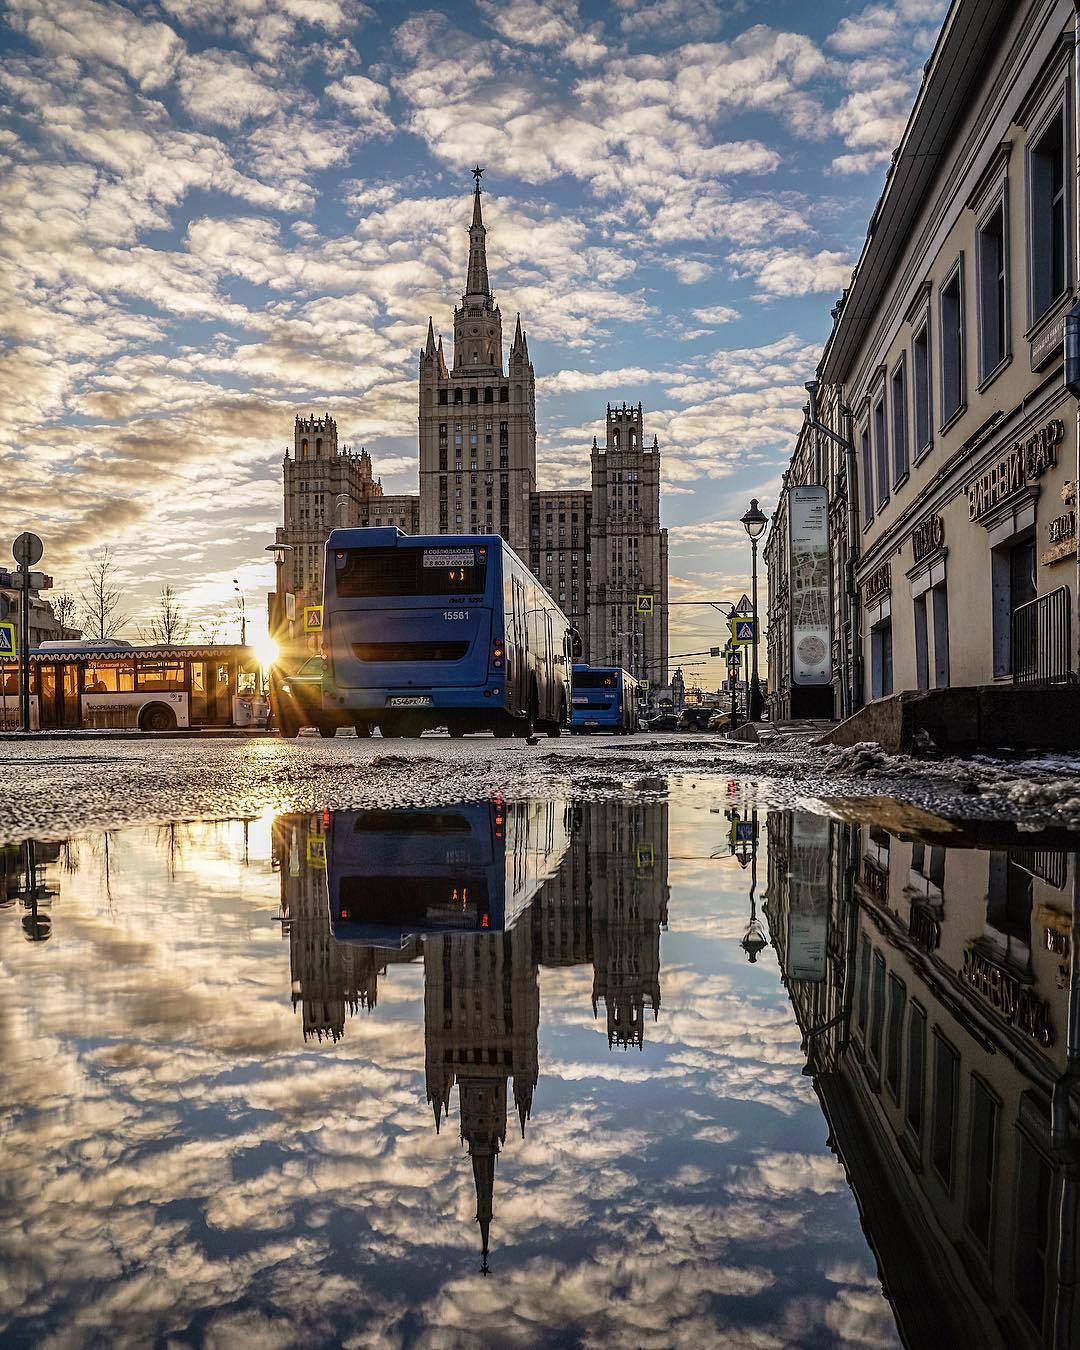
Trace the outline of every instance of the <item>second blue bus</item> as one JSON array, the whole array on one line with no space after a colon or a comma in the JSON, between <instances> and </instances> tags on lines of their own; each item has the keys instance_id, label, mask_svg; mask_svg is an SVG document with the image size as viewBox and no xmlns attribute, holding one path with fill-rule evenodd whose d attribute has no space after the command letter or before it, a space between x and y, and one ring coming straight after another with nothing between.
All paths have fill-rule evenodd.
<instances>
[{"instance_id":1,"label":"second blue bus","mask_svg":"<svg viewBox=\"0 0 1080 1350\"><path fill-rule=\"evenodd\" d=\"M637 680L627 671L618 667L601 667L578 664L572 667L572 704L571 727L573 731L610 731L617 734L631 734L637 730L639 685Z\"/></svg>"},{"instance_id":2,"label":"second blue bus","mask_svg":"<svg viewBox=\"0 0 1080 1350\"><path fill-rule=\"evenodd\" d=\"M351 720L362 733L377 724L384 737L418 735L427 728L446 727L453 737L484 729L500 734L528 735L535 729L556 737L569 722L572 633L565 615L521 559L499 535L409 536L392 527L334 529L327 540L324 578L322 699L325 712L341 721Z\"/></svg>"}]
</instances>

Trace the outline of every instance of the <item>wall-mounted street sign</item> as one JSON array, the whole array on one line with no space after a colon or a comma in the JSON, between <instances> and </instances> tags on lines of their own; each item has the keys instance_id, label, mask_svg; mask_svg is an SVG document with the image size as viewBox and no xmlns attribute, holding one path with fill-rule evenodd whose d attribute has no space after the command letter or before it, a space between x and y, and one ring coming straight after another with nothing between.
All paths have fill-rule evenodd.
<instances>
[{"instance_id":1,"label":"wall-mounted street sign","mask_svg":"<svg viewBox=\"0 0 1080 1350\"><path fill-rule=\"evenodd\" d=\"M637 614L651 616L654 611L654 594L638 594L636 597L635 609Z\"/></svg>"},{"instance_id":2,"label":"wall-mounted street sign","mask_svg":"<svg viewBox=\"0 0 1080 1350\"><path fill-rule=\"evenodd\" d=\"M730 621L733 644L740 645L752 644L755 640L756 621L752 618L733 616Z\"/></svg>"},{"instance_id":3,"label":"wall-mounted street sign","mask_svg":"<svg viewBox=\"0 0 1080 1350\"><path fill-rule=\"evenodd\" d=\"M316 606L306 606L304 609L304 631L307 633L317 633L322 631L322 605Z\"/></svg>"},{"instance_id":4,"label":"wall-mounted street sign","mask_svg":"<svg viewBox=\"0 0 1080 1350\"><path fill-rule=\"evenodd\" d=\"M15 624L8 622L0 622L0 659L11 658L17 654L15 629Z\"/></svg>"}]
</instances>

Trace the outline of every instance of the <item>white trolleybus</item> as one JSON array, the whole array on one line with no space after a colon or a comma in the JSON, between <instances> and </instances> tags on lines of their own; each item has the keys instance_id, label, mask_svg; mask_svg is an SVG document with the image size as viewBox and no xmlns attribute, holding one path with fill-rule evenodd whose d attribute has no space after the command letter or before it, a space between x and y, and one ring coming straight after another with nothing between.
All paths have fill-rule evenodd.
<instances>
[{"instance_id":1,"label":"white trolleybus","mask_svg":"<svg viewBox=\"0 0 1080 1350\"><path fill-rule=\"evenodd\" d=\"M135 645L114 639L103 642L88 641L46 642L30 653L30 709L32 729L124 728L161 732L187 728L265 725L268 713L264 675L257 655L251 647L235 645ZM0 664L0 726L12 729L20 727L18 664L8 661Z\"/></svg>"}]
</instances>

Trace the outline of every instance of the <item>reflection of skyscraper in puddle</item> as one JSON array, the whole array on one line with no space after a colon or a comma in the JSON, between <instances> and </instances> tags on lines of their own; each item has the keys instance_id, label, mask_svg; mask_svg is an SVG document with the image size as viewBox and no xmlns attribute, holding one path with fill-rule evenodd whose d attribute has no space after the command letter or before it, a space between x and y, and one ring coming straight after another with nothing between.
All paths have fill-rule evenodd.
<instances>
[{"instance_id":1,"label":"reflection of skyscraper in puddle","mask_svg":"<svg viewBox=\"0 0 1080 1350\"><path fill-rule=\"evenodd\" d=\"M432 808L346 812L280 819L275 826L275 854L281 877L281 915L289 937L294 1006L301 1004L305 1037L341 1037L347 1013L376 1006L377 982L389 964L424 957L426 1087L437 1129L450 1110L453 1088L457 1084L461 1137L471 1156L486 1269L496 1159L506 1139L509 1083L513 1080L514 1106L523 1136L538 1080L539 966L594 965L594 1012L602 998L607 1009L609 1044L643 1045L645 1007L660 1009L659 940L667 915L667 803L492 802Z\"/></svg>"},{"instance_id":2,"label":"reflection of skyscraper in puddle","mask_svg":"<svg viewBox=\"0 0 1080 1350\"><path fill-rule=\"evenodd\" d=\"M913 1345L1060 1346L1080 1344L1080 1302L1075 1296L1080 1188L1080 985L1072 942L1077 900L1076 855L1060 849L1067 837L1003 836L1004 826L958 828L889 803L875 824L873 803L851 808L852 823L778 812L769 821L769 924L803 1035L809 1069L864 1218L905 1342ZM808 893L823 875L829 883L816 934L804 932ZM824 962L814 966L815 939L824 939Z\"/></svg>"},{"instance_id":3,"label":"reflection of skyscraper in puddle","mask_svg":"<svg viewBox=\"0 0 1080 1350\"><path fill-rule=\"evenodd\" d=\"M278 818L274 826L275 856L280 873L282 933L289 939L292 1003L301 1009L304 1038L339 1040L344 1033L346 1013L355 1014L362 1008L370 1010L376 1005L378 980L391 962L412 961L419 953L415 941L398 952L339 943L332 935L327 904L325 836L326 819L322 813Z\"/></svg>"},{"instance_id":4,"label":"reflection of skyscraper in puddle","mask_svg":"<svg viewBox=\"0 0 1080 1350\"><path fill-rule=\"evenodd\" d=\"M669 891L667 881L667 803L613 801L587 804L588 825L582 832L587 893L591 906L594 974L593 995L594 1014L601 998L606 1006L608 1045L643 1047L644 1013L646 1003L657 1018L660 1005L660 932L666 926Z\"/></svg>"}]
</instances>

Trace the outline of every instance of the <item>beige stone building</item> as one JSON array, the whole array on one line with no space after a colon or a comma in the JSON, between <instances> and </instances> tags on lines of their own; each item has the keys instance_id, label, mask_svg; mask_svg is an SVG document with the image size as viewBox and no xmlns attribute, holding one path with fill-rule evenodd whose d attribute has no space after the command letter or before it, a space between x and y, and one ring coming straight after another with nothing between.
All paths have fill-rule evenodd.
<instances>
[{"instance_id":1,"label":"beige stone building","mask_svg":"<svg viewBox=\"0 0 1080 1350\"><path fill-rule=\"evenodd\" d=\"M954 0L936 44L849 288L838 305L769 545L770 659L779 712L787 711L802 696L791 671L791 560L785 538L794 488L819 483L829 495L833 714L906 690L1063 682L1076 675L1076 402L1063 385L1063 321L1077 294L1073 7L1067 0Z\"/></svg>"},{"instance_id":2,"label":"beige stone building","mask_svg":"<svg viewBox=\"0 0 1080 1350\"><path fill-rule=\"evenodd\" d=\"M537 491L535 375L520 314L505 362L501 310L490 286L479 175L473 193L465 290L453 313L453 350L450 365L432 319L418 361L419 495L385 495L368 453L339 446L336 424L331 416L296 418L293 447L284 463L284 523L276 539L292 548L282 581L295 598L296 615L322 600L322 546L334 526L394 525L409 534L500 533L526 561L563 609L583 641L583 659L619 663L654 684L667 684L667 532L660 527L660 450L656 437L646 444L641 405L608 406L606 444L592 447L590 488ZM635 610L638 593L653 596L652 614L645 619Z\"/></svg>"}]
</instances>

